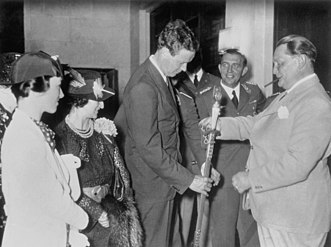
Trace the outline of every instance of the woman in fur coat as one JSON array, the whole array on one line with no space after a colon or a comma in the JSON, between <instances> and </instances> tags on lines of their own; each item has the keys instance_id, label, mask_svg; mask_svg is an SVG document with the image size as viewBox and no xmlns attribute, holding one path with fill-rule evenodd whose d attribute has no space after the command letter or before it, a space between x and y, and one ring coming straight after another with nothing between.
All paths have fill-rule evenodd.
<instances>
[{"instance_id":1,"label":"woman in fur coat","mask_svg":"<svg viewBox=\"0 0 331 247\"><path fill-rule=\"evenodd\" d=\"M90 243L91 247L104 247L108 246L129 247L138 247L142 246L142 231L137 211L130 186L129 174L119 153L119 150L114 139L117 133L116 128L112 121L105 118L96 119L99 109L103 108L103 101L115 94L113 90L102 85L100 73L90 70L76 71L70 68L68 77L71 77L67 93L70 110L63 121L56 127L57 139L57 148L61 154L72 154L81 158L81 166L78 170L78 175L82 192L82 196L77 202L88 214L90 218L90 227L83 232L87 237Z\"/></svg>"}]
</instances>

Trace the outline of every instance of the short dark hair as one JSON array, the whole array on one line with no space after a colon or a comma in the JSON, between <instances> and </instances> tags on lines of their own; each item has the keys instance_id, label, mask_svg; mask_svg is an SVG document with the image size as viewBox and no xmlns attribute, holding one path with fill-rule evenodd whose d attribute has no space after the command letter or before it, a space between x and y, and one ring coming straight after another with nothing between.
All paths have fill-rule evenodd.
<instances>
[{"instance_id":1,"label":"short dark hair","mask_svg":"<svg viewBox=\"0 0 331 247\"><path fill-rule=\"evenodd\" d=\"M196 51L194 58L187 64L187 72L191 73L195 73L199 71L198 70L202 67L202 57L201 50L197 50L199 51Z\"/></svg>"},{"instance_id":2,"label":"short dark hair","mask_svg":"<svg viewBox=\"0 0 331 247\"><path fill-rule=\"evenodd\" d=\"M41 76L36 78L19 83L15 84L11 87L11 89L17 100L20 97L24 98L29 96L30 89L31 90L35 92L45 92L49 89L50 85L50 78L53 76Z\"/></svg>"},{"instance_id":3,"label":"short dark hair","mask_svg":"<svg viewBox=\"0 0 331 247\"><path fill-rule=\"evenodd\" d=\"M165 47L169 49L171 55L174 56L180 49L184 48L190 51L196 51L199 47L199 43L194 34L184 21L180 19L176 19L175 21L170 21L165 27L160 34L158 38L158 49Z\"/></svg>"},{"instance_id":4,"label":"short dark hair","mask_svg":"<svg viewBox=\"0 0 331 247\"><path fill-rule=\"evenodd\" d=\"M220 61L221 64L223 57L225 54L238 55L242 58L244 68L245 67L247 66L247 59L245 55L244 56L241 52L240 53L238 49L227 49L221 54Z\"/></svg>"},{"instance_id":5,"label":"short dark hair","mask_svg":"<svg viewBox=\"0 0 331 247\"><path fill-rule=\"evenodd\" d=\"M281 39L277 42L276 47L285 44L287 45L287 49L291 55L298 55L303 54L307 56L313 64L316 60L317 56L317 50L315 46L311 41L304 37L299 35L293 34L286 36Z\"/></svg>"},{"instance_id":6,"label":"short dark hair","mask_svg":"<svg viewBox=\"0 0 331 247\"><path fill-rule=\"evenodd\" d=\"M74 107L81 108L79 107L83 107L88 103L89 99L88 98L74 97L68 96L67 98L67 102L70 107L70 108Z\"/></svg>"}]
</instances>

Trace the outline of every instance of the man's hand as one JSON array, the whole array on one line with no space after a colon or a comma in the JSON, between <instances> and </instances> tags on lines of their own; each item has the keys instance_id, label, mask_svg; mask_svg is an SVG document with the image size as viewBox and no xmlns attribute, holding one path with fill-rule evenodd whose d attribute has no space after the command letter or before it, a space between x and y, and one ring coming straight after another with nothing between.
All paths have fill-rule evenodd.
<instances>
[{"instance_id":1,"label":"man's hand","mask_svg":"<svg viewBox=\"0 0 331 247\"><path fill-rule=\"evenodd\" d=\"M199 175L195 175L194 179L189 188L194 191L206 195L204 196L208 196L208 192L210 192L212 185L213 180L211 178L203 177Z\"/></svg>"},{"instance_id":2,"label":"man's hand","mask_svg":"<svg viewBox=\"0 0 331 247\"><path fill-rule=\"evenodd\" d=\"M211 130L211 117L208 117L203 119L199 122L199 126L204 134L207 132L205 131Z\"/></svg>"},{"instance_id":3,"label":"man's hand","mask_svg":"<svg viewBox=\"0 0 331 247\"><path fill-rule=\"evenodd\" d=\"M240 194L251 188L251 186L248 177L248 172L244 171L245 172L239 172L232 177L232 184L234 187Z\"/></svg>"},{"instance_id":4,"label":"man's hand","mask_svg":"<svg viewBox=\"0 0 331 247\"><path fill-rule=\"evenodd\" d=\"M219 184L220 180L220 174L216 169L212 168L211 173L211 178L213 181L213 186L217 186Z\"/></svg>"},{"instance_id":5,"label":"man's hand","mask_svg":"<svg viewBox=\"0 0 331 247\"><path fill-rule=\"evenodd\" d=\"M213 180L213 186L217 186L219 184L220 178L220 174L217 170L212 167L210 178ZM205 176L204 171L205 167L205 163L203 163L201 167L201 172L202 176Z\"/></svg>"},{"instance_id":6,"label":"man's hand","mask_svg":"<svg viewBox=\"0 0 331 247\"><path fill-rule=\"evenodd\" d=\"M218 120L216 125L216 129L214 130L212 130L211 125L211 117L208 117L203 119L199 122L199 126L201 129L202 135L208 138L208 134L212 132L214 132L215 136L216 137L220 135L220 121Z\"/></svg>"}]
</instances>

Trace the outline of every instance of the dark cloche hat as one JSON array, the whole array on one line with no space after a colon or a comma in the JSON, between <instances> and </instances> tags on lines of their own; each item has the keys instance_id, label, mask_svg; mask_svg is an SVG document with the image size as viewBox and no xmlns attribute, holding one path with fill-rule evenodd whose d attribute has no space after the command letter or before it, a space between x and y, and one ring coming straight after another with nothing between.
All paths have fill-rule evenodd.
<instances>
[{"instance_id":1,"label":"dark cloche hat","mask_svg":"<svg viewBox=\"0 0 331 247\"><path fill-rule=\"evenodd\" d=\"M14 83L11 80L11 71L13 63L22 55L19 53L13 52L10 52L6 53L0 54L0 85L10 85Z\"/></svg>"},{"instance_id":2,"label":"dark cloche hat","mask_svg":"<svg viewBox=\"0 0 331 247\"><path fill-rule=\"evenodd\" d=\"M112 89L102 84L102 78L100 73L96 71L92 70L81 70L77 71L71 68L70 67L69 71L71 78L71 80L69 84L68 93L71 97L85 98L97 101L103 101L112 96L115 95L115 91Z\"/></svg>"},{"instance_id":3,"label":"dark cloche hat","mask_svg":"<svg viewBox=\"0 0 331 247\"><path fill-rule=\"evenodd\" d=\"M42 51L36 52L31 52L23 54L13 65L11 77L13 83L19 83L39 77L44 76L52 76L63 77L63 73L61 64L57 56L52 56Z\"/></svg>"}]
</instances>

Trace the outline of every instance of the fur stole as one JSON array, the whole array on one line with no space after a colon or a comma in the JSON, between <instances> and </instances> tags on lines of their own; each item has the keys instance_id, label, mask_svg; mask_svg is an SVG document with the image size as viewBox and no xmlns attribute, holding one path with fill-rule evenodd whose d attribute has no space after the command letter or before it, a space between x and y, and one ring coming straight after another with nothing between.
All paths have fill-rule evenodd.
<instances>
[{"instance_id":1,"label":"fur stole","mask_svg":"<svg viewBox=\"0 0 331 247\"><path fill-rule=\"evenodd\" d=\"M142 247L143 239L143 232L136 207L133 200L129 197L124 198L121 202L112 197L113 196L107 195L102 202L103 207L108 214L110 221L110 235L108 245L108 247Z\"/></svg>"}]
</instances>

